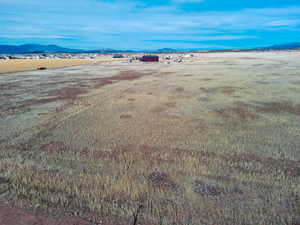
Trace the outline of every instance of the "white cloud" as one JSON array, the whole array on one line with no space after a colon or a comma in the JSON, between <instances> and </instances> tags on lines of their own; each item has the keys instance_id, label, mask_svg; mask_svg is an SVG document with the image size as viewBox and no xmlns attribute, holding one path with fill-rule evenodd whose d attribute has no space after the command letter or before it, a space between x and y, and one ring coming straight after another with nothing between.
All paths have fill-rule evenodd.
<instances>
[{"instance_id":1,"label":"white cloud","mask_svg":"<svg viewBox=\"0 0 300 225\"><path fill-rule=\"evenodd\" d=\"M268 26L272 27L285 26L295 26L300 25L300 20L276 20L274 21L269 22L265 25Z\"/></svg>"},{"instance_id":2,"label":"white cloud","mask_svg":"<svg viewBox=\"0 0 300 225\"><path fill-rule=\"evenodd\" d=\"M204 1L206 0L173 0L173 2L178 3L199 3Z\"/></svg>"},{"instance_id":3,"label":"white cloud","mask_svg":"<svg viewBox=\"0 0 300 225\"><path fill-rule=\"evenodd\" d=\"M148 40L146 41L155 42L179 42L194 43L204 41L216 41L233 40L250 39L254 39L258 38L256 36L244 35L208 35L204 36L198 35L194 35L194 36L190 37L192 36L166 36L164 37L159 40Z\"/></svg>"},{"instance_id":4,"label":"white cloud","mask_svg":"<svg viewBox=\"0 0 300 225\"><path fill-rule=\"evenodd\" d=\"M55 0L27 0L25 4L23 0L0 0L0 13L1 17L0 24L0 37L38 38L59 39L70 36L77 36L79 39L94 43L101 43L105 46L109 43L118 43L121 35L123 40L126 39L126 43L136 43L146 40L179 40L202 41L224 41L244 39L253 39L257 37L250 35L243 35L249 30L292 29L300 25L300 7L271 8L257 9L249 9L233 11L210 11L194 13L190 13L183 11L181 3L204 2L200 0L170 0L175 4L147 7L137 0L129 1L120 0L116 1L88 0L75 0L71 5L69 1ZM63 36L57 35L52 34L60 34Z\"/></svg>"},{"instance_id":5,"label":"white cloud","mask_svg":"<svg viewBox=\"0 0 300 225\"><path fill-rule=\"evenodd\" d=\"M22 35L16 34L14 35L1 35L1 38L16 39L64 39L69 38L68 36L60 35Z\"/></svg>"}]
</instances>

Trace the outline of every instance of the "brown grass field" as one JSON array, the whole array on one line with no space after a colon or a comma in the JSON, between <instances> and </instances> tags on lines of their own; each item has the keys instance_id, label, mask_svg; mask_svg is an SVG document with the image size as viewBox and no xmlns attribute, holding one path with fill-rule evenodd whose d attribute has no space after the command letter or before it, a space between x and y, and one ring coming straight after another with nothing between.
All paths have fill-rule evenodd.
<instances>
[{"instance_id":1,"label":"brown grass field","mask_svg":"<svg viewBox=\"0 0 300 225\"><path fill-rule=\"evenodd\" d=\"M55 68L71 66L87 64L90 64L92 60L78 59L15 59L13 60L0 60L0 73L16 72L21 71L34 70L40 67Z\"/></svg>"},{"instance_id":2,"label":"brown grass field","mask_svg":"<svg viewBox=\"0 0 300 225\"><path fill-rule=\"evenodd\" d=\"M300 52L257 52L253 53L226 53L200 54L193 58L184 59L183 63L151 63L116 61L106 64L101 63L42 71L29 71L0 75L0 224L10 225L57 224L77 225L90 224L125 225L233 225L295 225L300 224Z\"/></svg>"}]
</instances>

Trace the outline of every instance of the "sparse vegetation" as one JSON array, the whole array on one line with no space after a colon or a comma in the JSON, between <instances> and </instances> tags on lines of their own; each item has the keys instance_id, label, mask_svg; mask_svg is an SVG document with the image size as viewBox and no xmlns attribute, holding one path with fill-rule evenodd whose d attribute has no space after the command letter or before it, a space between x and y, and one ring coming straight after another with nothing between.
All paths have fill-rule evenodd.
<instances>
[{"instance_id":1,"label":"sparse vegetation","mask_svg":"<svg viewBox=\"0 0 300 225\"><path fill-rule=\"evenodd\" d=\"M262 59L255 59L255 53L248 53L249 57L234 56L237 71L227 70L221 57L214 59L193 57L188 64L170 64L166 69L165 64L97 65L75 71L65 69L54 71L43 71L43 77L66 73L69 77L55 78L40 90L34 88L27 90L35 95L25 101L32 104L22 105L16 93L15 100L0 102L8 108L19 105L18 111L25 107L31 107L24 115L33 126L23 130L11 129L9 120L1 119L2 129L0 143L0 205L8 201L10 206L59 217L70 216L80 218L90 224L190 224L277 224L296 225L300 220L300 135L299 95L289 89L293 83L267 90L256 81L262 79L277 79L270 68L263 76L253 71L252 60L266 62ZM42 100L46 96L67 104L72 100L72 104L62 110L55 110L58 106ZM8 94L16 88L23 90L26 86L22 81L18 87L6 87L3 94ZM19 117L15 116L12 121L25 126ZM33 116L46 110L52 112L39 117ZM299 65L296 59L287 58L291 64ZM186 70L194 76L181 75L181 70ZM289 73L286 68L282 71L276 67L276 73ZM3 116L17 115L8 110ZM218 74L218 79L211 80L211 74ZM239 103L232 95L240 95ZM62 83L52 85L52 81ZM169 75L160 77L160 73ZM5 95L0 99L9 98ZM73 82L67 81L74 78Z\"/></svg>"}]
</instances>

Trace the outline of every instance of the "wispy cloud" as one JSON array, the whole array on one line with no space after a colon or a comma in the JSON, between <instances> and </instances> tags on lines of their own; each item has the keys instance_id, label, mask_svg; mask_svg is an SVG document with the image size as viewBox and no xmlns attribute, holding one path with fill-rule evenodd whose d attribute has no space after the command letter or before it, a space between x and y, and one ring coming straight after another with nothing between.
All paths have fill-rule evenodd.
<instances>
[{"instance_id":1,"label":"wispy cloud","mask_svg":"<svg viewBox=\"0 0 300 225\"><path fill-rule=\"evenodd\" d=\"M180 4L187 3L198 3L206 1L204 0L173 0L174 3L182 3Z\"/></svg>"},{"instance_id":2,"label":"wispy cloud","mask_svg":"<svg viewBox=\"0 0 300 225\"><path fill-rule=\"evenodd\" d=\"M13 35L1 35L1 38L10 39L60 39L64 40L62 39L71 40L76 39L75 37L62 35L22 35L17 34Z\"/></svg>"},{"instance_id":3,"label":"wispy cloud","mask_svg":"<svg viewBox=\"0 0 300 225\"><path fill-rule=\"evenodd\" d=\"M274 40L274 35L269 35L270 32L294 32L291 37L298 37L295 30L300 26L300 5L295 2L294 6L286 6L279 8L261 8L230 10L221 10L215 11L213 7L209 10L196 12L185 8L205 4L212 0L177 0L155 1L135 0L131 1L123 0L108 1L104 0L73 0L72 5L69 1L53 0L26 0L0 0L0 12L1 16L0 25L0 37L13 43L15 39L44 39L45 42L80 45L126 48L145 45L145 39L148 47L167 45L172 47L178 44L189 46L199 45L208 46L208 42L219 46L221 40L225 46L235 44L252 43L263 44L265 39ZM73 39L75 42L66 42ZM162 40L156 43L155 40Z\"/></svg>"},{"instance_id":4,"label":"wispy cloud","mask_svg":"<svg viewBox=\"0 0 300 225\"><path fill-rule=\"evenodd\" d=\"M151 40L146 40L144 41L151 42L156 42L175 43L200 43L204 41L218 41L233 40L250 39L254 39L258 38L256 36L238 35L227 35L229 36L223 35L225 36L198 36L192 37L188 39L176 39L176 36L175 39L169 39Z\"/></svg>"},{"instance_id":5,"label":"wispy cloud","mask_svg":"<svg viewBox=\"0 0 300 225\"><path fill-rule=\"evenodd\" d=\"M300 20L275 20L273 21L272 21L266 24L266 26L275 27L279 27L277 26L283 27L281 26L288 27L292 27L300 25Z\"/></svg>"}]
</instances>

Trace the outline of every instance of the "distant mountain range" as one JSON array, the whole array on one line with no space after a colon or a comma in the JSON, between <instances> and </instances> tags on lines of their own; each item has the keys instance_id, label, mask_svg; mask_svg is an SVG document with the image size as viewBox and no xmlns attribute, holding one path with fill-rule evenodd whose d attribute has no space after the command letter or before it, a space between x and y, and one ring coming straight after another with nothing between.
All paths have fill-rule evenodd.
<instances>
[{"instance_id":1,"label":"distant mountain range","mask_svg":"<svg viewBox=\"0 0 300 225\"><path fill-rule=\"evenodd\" d=\"M156 50L150 50L140 51L128 50L106 49L86 50L66 48L55 45L43 45L31 44L27 44L25 45L21 45L17 46L11 45L0 45L0 54L22 54L45 53L132 53L136 52L155 53L166 53L177 52L181 52L184 50L178 50L169 48L165 48ZM290 43L286 44L269 46L269 47L258 48L255 50L281 50L296 49L300 49L300 42L295 42L297 43ZM194 51L200 51L198 50L194 49L196 50ZM227 50L225 51L229 51L231 50Z\"/></svg>"},{"instance_id":2,"label":"distant mountain range","mask_svg":"<svg viewBox=\"0 0 300 225\"><path fill-rule=\"evenodd\" d=\"M65 48L55 45L43 45L31 44L27 44L25 45L14 46L12 45L0 45L0 54L20 54L39 53L72 53L78 52L82 51L80 50Z\"/></svg>"},{"instance_id":3,"label":"distant mountain range","mask_svg":"<svg viewBox=\"0 0 300 225\"><path fill-rule=\"evenodd\" d=\"M85 50L77 49L65 48L60 46L54 45L45 45L31 44L27 44L25 45L21 45L17 46L13 45L0 45L0 54L23 54L44 53L117 53L142 52L140 51L127 50L107 49ZM150 51L142 51L145 52L154 52L158 53L167 52L175 52L178 50L167 48L163 48L165 49L161 49Z\"/></svg>"},{"instance_id":4,"label":"distant mountain range","mask_svg":"<svg viewBox=\"0 0 300 225\"><path fill-rule=\"evenodd\" d=\"M290 43L278 45L275 45L263 48L264 49L279 50L283 50L296 49L300 49L300 42L293 42L295 43Z\"/></svg>"}]
</instances>

